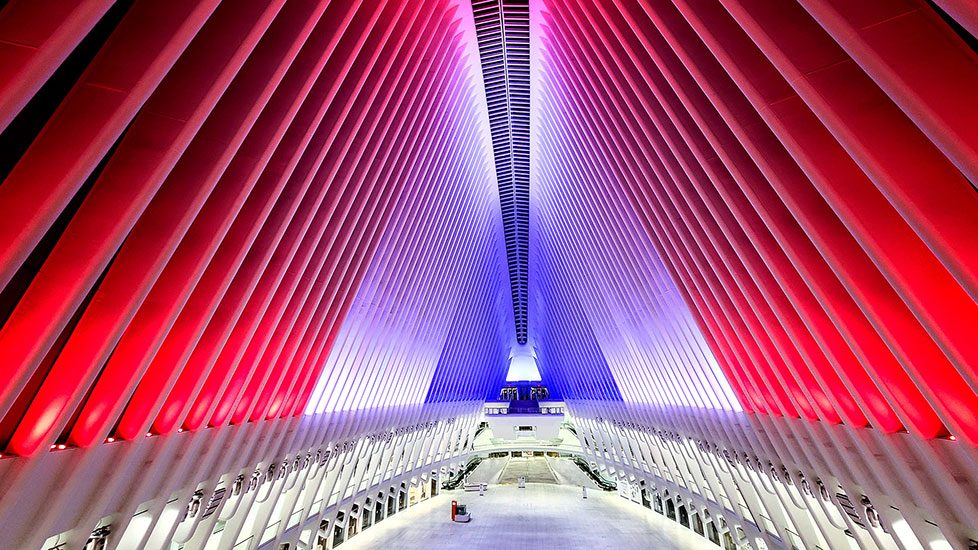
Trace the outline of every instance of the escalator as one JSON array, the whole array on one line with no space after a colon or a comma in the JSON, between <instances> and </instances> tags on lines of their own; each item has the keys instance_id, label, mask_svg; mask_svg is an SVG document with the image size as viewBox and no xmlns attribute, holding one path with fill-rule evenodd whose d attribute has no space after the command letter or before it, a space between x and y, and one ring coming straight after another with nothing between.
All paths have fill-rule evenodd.
<instances>
[{"instance_id":1,"label":"escalator","mask_svg":"<svg viewBox=\"0 0 978 550\"><path fill-rule=\"evenodd\" d=\"M464 483L465 477L475 469L484 459L483 457L475 456L470 459L464 468L443 482L442 487L443 490L452 490L456 489Z\"/></svg>"},{"instance_id":2,"label":"escalator","mask_svg":"<svg viewBox=\"0 0 978 550\"><path fill-rule=\"evenodd\" d=\"M587 460L579 456L575 456L571 458L579 468L601 489L607 491L613 491L617 490L617 483L606 479L597 472L593 470Z\"/></svg>"}]
</instances>

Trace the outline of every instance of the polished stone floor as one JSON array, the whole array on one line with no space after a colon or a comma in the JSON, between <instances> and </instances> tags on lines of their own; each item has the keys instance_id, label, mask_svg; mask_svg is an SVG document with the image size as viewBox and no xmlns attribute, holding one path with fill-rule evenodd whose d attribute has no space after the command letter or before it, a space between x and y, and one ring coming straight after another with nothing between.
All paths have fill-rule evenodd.
<instances>
[{"instance_id":1,"label":"polished stone floor","mask_svg":"<svg viewBox=\"0 0 978 550\"><path fill-rule=\"evenodd\" d=\"M523 477L527 483L549 483L556 484L557 480L547 460L542 457L537 457L533 458L511 458L498 479L498 484L516 484L519 477Z\"/></svg>"},{"instance_id":2,"label":"polished stone floor","mask_svg":"<svg viewBox=\"0 0 978 550\"><path fill-rule=\"evenodd\" d=\"M490 485L485 497L459 491L446 492L403 511L365 530L341 545L342 549L467 550L498 548L515 549L599 549L714 550L718 548L686 528L633 502L627 501L616 494L589 489L587 500L582 499L580 486L529 483L524 490L512 485ZM467 525L450 521L450 506L453 499L468 505L473 520Z\"/></svg>"},{"instance_id":3,"label":"polished stone floor","mask_svg":"<svg viewBox=\"0 0 978 550\"><path fill-rule=\"evenodd\" d=\"M506 458L488 458L482 461L465 479L466 483L480 483L495 484L510 460L507 456Z\"/></svg>"},{"instance_id":4,"label":"polished stone floor","mask_svg":"<svg viewBox=\"0 0 978 550\"><path fill-rule=\"evenodd\" d=\"M582 486L588 487L589 492L591 489L598 490L596 485L575 463L568 459L562 458L548 458L546 460L557 478L559 483L563 485Z\"/></svg>"}]
</instances>

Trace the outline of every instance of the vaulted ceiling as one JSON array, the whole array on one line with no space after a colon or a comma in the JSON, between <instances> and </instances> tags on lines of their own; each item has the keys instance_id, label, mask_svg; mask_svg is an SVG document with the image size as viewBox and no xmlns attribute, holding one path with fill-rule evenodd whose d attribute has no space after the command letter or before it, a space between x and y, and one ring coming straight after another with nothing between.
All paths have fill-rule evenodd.
<instances>
[{"instance_id":1,"label":"vaulted ceiling","mask_svg":"<svg viewBox=\"0 0 978 550\"><path fill-rule=\"evenodd\" d=\"M4 324L0 336L2 437L11 453L30 454L57 441L86 446L101 440L317 411L491 396L514 346L529 341L543 374L565 397L713 407L978 441L978 357L968 320L978 319L973 232L977 212L974 118L966 115L978 77L968 6L891 1L862 4L817 0L772 4L758 0L613 2L475 2L471 7L449 3L198 2L177 6L91 1L47 15L48 27L24 25L38 17L29 3L3 12L6 59L2 101L5 149L0 187Z\"/></svg>"},{"instance_id":2,"label":"vaulted ceiling","mask_svg":"<svg viewBox=\"0 0 978 550\"><path fill-rule=\"evenodd\" d=\"M933 443L961 440L968 450L954 453L924 506L954 502L948 516L977 514L973 447L978 444L978 192L978 53L978 6L964 0L464 0L400 1L260 0L80 0L76 2L13 0L0 3L0 442L6 457L223 427L440 405L480 404L497 397L512 357L533 357L544 383L579 417L599 424L616 413L615 427L723 442L738 457L762 446L785 462L845 465L796 440L825 439L863 456L883 456L878 447L910 453L897 469L909 475L948 456Z\"/></svg>"}]
</instances>

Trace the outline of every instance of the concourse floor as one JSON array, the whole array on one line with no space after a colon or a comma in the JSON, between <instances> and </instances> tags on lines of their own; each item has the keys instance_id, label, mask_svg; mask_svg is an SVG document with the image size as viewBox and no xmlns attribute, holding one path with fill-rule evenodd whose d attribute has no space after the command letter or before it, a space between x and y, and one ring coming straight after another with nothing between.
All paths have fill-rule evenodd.
<instances>
[{"instance_id":1,"label":"concourse floor","mask_svg":"<svg viewBox=\"0 0 978 550\"><path fill-rule=\"evenodd\" d=\"M524 490L512 485L490 485L485 497L459 491L446 492L396 514L367 529L340 545L340 549L465 550L498 548L515 549L598 549L715 550L719 548L686 528L633 502L627 501L614 492L603 492L589 488L587 501L581 498L581 488L565 485L528 483ZM453 499L468 505L473 520L467 524L453 523L450 518L450 506Z\"/></svg>"}]
</instances>

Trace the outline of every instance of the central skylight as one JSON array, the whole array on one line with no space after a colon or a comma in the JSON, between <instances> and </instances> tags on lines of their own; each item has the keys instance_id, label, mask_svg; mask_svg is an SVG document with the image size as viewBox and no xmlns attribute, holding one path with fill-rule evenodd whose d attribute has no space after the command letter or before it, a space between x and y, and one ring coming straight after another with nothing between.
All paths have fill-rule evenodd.
<instances>
[{"instance_id":1,"label":"central skylight","mask_svg":"<svg viewBox=\"0 0 978 550\"><path fill-rule=\"evenodd\" d=\"M529 135L530 105L530 25L528 0L477 0L472 3L484 78L495 164L500 198L513 303L516 338L521 345L527 343L528 323L529 173L530 146Z\"/></svg>"}]
</instances>

